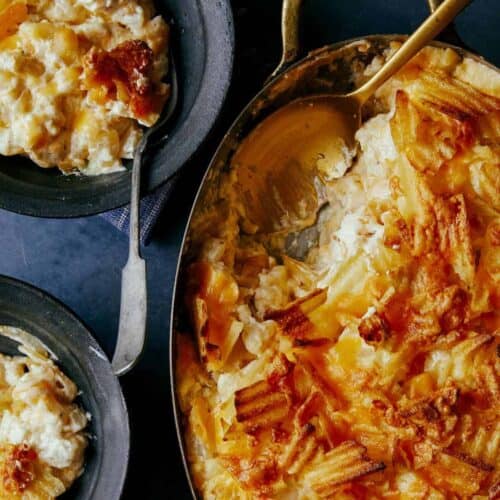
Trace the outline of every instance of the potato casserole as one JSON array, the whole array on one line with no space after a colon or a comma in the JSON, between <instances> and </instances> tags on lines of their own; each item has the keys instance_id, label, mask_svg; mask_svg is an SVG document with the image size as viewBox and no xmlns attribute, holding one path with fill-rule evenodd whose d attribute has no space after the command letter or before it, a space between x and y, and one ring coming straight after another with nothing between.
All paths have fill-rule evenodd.
<instances>
[{"instance_id":1,"label":"potato casserole","mask_svg":"<svg viewBox=\"0 0 500 500\"><path fill-rule=\"evenodd\" d=\"M168 26L160 16L155 16L151 0L0 0L0 155L26 155L41 167L57 167L66 173L81 172L89 176L123 170L121 158L131 158L141 136L140 124L150 127L157 120L169 93L169 86L162 82L168 67Z\"/></svg>"},{"instance_id":2,"label":"potato casserole","mask_svg":"<svg viewBox=\"0 0 500 500\"><path fill-rule=\"evenodd\" d=\"M448 49L427 47L378 91L357 134L358 151L351 163L325 183L329 205L321 215L320 239L303 262L268 251L260 235L249 232L237 187L238 168L224 170L220 200L191 221L192 257L185 271L185 302L191 321L178 335L176 380L187 454L196 489L204 499L397 499L500 498L500 75L494 68ZM353 72L356 85L363 82L379 68L388 52ZM321 170L328 170L323 157Z\"/></svg>"}]
</instances>

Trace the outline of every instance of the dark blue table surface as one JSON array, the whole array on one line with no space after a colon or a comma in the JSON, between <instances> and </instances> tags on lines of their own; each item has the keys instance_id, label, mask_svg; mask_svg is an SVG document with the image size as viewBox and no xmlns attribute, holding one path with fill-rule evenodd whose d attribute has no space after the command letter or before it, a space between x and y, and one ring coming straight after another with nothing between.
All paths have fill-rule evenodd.
<instances>
[{"instance_id":1,"label":"dark blue table surface","mask_svg":"<svg viewBox=\"0 0 500 500\"><path fill-rule=\"evenodd\" d=\"M206 145L186 168L179 182L177 191L169 201L151 243L143 252L148 264L149 313L148 324L148 341L144 357L134 371L121 379L130 414L132 435L132 449L129 473L124 499L178 499L189 498L173 426L168 370L168 331L172 285L180 244L190 205L202 174L220 137L241 108L257 90L279 57L279 32L280 0L234 0L237 47L233 87L218 125ZM16 277L47 290L72 308L92 330L106 352L112 354L117 329L121 270L126 260L127 238L98 217L70 220L50 220L36 219L0 211L0 273ZM408 33L418 25L427 13L426 2L422 0L307 0L304 16L304 45L307 50L344 39L371 33ZM458 32L467 44L495 64L500 65L499 0L477 0L457 20Z\"/></svg>"}]
</instances>

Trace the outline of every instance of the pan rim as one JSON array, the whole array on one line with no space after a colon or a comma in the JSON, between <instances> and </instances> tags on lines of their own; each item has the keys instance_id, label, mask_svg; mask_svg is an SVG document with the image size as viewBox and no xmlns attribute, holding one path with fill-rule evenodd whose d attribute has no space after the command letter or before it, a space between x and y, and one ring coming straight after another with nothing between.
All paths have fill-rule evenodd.
<instances>
[{"instance_id":1,"label":"pan rim","mask_svg":"<svg viewBox=\"0 0 500 500\"><path fill-rule=\"evenodd\" d=\"M185 439L182 429L181 421L182 415L176 392L177 385L176 378L175 356L177 335L174 328L177 309L176 304L180 273L183 263L184 251L194 213L197 208L201 194L210 173L216 164L217 159L227 139L235 129L249 109L262 97L269 88L291 71L313 60L322 54L341 49L365 41L374 41L384 39L394 41L400 41L405 39L409 36L405 34L389 34L374 34L356 37L326 45L311 51L306 55L288 67L281 73L266 83L259 91L245 106L235 119L227 130L211 158L198 188L187 219L179 250L172 289L169 334L169 355L170 387L177 440L181 454L186 478L193 500L197 500L202 498L197 494L190 469L185 447ZM480 62L500 72L500 69L481 56L450 43L434 40L427 45L432 46L453 49L459 54Z\"/></svg>"}]
</instances>

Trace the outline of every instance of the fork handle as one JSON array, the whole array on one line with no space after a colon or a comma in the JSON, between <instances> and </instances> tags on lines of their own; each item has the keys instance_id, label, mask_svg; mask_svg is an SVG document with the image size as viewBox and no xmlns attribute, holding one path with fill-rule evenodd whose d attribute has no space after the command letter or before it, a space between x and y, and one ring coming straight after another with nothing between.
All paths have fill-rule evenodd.
<instances>
[{"instance_id":1,"label":"fork handle","mask_svg":"<svg viewBox=\"0 0 500 500\"><path fill-rule=\"evenodd\" d=\"M117 375L123 375L132 369L137 362L143 350L145 341L147 313L147 290L145 261L140 257L140 220L139 216L140 202L141 172L143 158L149 135L149 130L143 136L135 152L131 177L131 195L129 225L129 254L127 263L122 272L121 297L118 336L115 350L112 361L113 372Z\"/></svg>"},{"instance_id":2,"label":"fork handle","mask_svg":"<svg viewBox=\"0 0 500 500\"><path fill-rule=\"evenodd\" d=\"M136 364L144 348L146 333L147 305L146 270L145 261L137 255L130 255L127 263L122 272L121 296L119 326L117 342L112 361L112 367L115 375L120 376L131 370Z\"/></svg>"},{"instance_id":3,"label":"fork handle","mask_svg":"<svg viewBox=\"0 0 500 500\"><path fill-rule=\"evenodd\" d=\"M144 154L148 141L150 132L148 129L144 134L138 146L134 156L131 178L131 197L130 206L129 229L129 255L135 255L140 256L140 222L139 217L140 203L141 173Z\"/></svg>"}]
</instances>

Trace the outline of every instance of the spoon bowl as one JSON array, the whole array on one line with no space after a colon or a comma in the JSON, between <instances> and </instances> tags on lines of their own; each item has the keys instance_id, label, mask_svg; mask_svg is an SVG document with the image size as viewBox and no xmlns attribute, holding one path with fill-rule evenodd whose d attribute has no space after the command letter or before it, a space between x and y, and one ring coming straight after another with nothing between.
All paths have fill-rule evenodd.
<instances>
[{"instance_id":1,"label":"spoon bowl","mask_svg":"<svg viewBox=\"0 0 500 500\"><path fill-rule=\"evenodd\" d=\"M445 0L371 79L355 91L342 95L324 94L308 96L292 102L269 116L254 129L241 144L233 157L232 164L237 170L238 186L245 212L254 233L287 233L305 229L316 223L318 210L324 203L322 188L325 183L343 175L349 167L356 152L355 134L361 124L362 106L378 89L450 23L471 0Z\"/></svg>"},{"instance_id":2,"label":"spoon bowl","mask_svg":"<svg viewBox=\"0 0 500 500\"><path fill-rule=\"evenodd\" d=\"M299 99L291 102L271 115L255 128L242 143L231 161L238 172L238 189L242 195L248 220L257 227L259 232L270 233L293 230L297 231L314 223L319 206L324 202L319 181L329 181L327 171L332 169L342 175L355 149L354 135L360 124L357 106L347 109L353 101L347 99L324 95Z\"/></svg>"}]
</instances>

